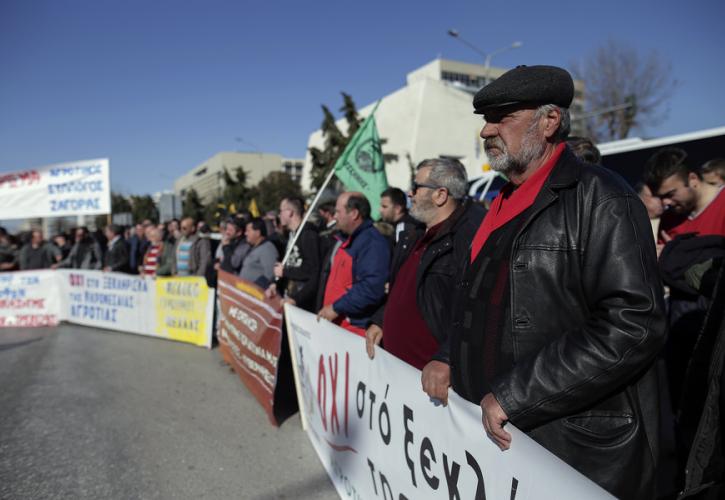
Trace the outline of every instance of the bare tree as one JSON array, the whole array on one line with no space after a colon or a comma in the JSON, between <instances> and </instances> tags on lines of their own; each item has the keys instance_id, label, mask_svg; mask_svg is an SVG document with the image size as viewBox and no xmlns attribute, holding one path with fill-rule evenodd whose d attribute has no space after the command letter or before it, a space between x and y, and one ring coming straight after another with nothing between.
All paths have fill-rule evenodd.
<instances>
[{"instance_id":1,"label":"bare tree","mask_svg":"<svg viewBox=\"0 0 725 500\"><path fill-rule=\"evenodd\" d=\"M611 40L597 49L590 57L571 65L576 78L584 81L587 112L582 116L572 116L573 120L582 119L587 120L587 127L591 136L599 141L625 139L633 129L660 124L669 112L666 105L678 84L673 76L670 64L661 58L655 50L643 56L635 49L621 42Z\"/></svg>"}]
</instances>

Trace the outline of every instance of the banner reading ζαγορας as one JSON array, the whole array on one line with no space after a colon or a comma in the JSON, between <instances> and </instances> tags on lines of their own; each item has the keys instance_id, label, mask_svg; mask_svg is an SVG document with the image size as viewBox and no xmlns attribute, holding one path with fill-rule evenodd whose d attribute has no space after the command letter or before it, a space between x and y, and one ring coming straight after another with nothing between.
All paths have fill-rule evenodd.
<instances>
[{"instance_id":1,"label":"banner reading \u03b6\u03b1\u03b3\u03bf\u03c1\u03b1\u03c2","mask_svg":"<svg viewBox=\"0 0 725 500\"><path fill-rule=\"evenodd\" d=\"M0 174L0 219L4 220L43 217L53 217L106 214L110 212L110 176L108 159L95 159L49 165L39 168Z\"/></svg>"}]
</instances>

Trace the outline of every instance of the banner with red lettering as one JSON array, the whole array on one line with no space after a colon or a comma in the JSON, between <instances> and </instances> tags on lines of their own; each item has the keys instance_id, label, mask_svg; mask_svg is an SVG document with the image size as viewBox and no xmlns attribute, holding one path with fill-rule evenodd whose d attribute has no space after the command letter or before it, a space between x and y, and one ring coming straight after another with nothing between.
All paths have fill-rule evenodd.
<instances>
[{"instance_id":1,"label":"banner with red lettering","mask_svg":"<svg viewBox=\"0 0 725 500\"><path fill-rule=\"evenodd\" d=\"M29 327L56 326L61 320L62 305L57 285L57 279L54 271L42 271L28 271L0 273L0 327Z\"/></svg>"},{"instance_id":2,"label":"banner with red lettering","mask_svg":"<svg viewBox=\"0 0 725 500\"><path fill-rule=\"evenodd\" d=\"M215 290L208 287L204 277L186 277L160 278L90 270L58 269L0 273L0 327L41 326L55 326L61 321L99 328L133 333L178 341L211 348Z\"/></svg>"},{"instance_id":3,"label":"banner with red lettering","mask_svg":"<svg viewBox=\"0 0 725 500\"><path fill-rule=\"evenodd\" d=\"M106 214L111 212L110 199L110 172L108 159L94 159L57 164L21 171L0 174L0 219L8 219Z\"/></svg>"},{"instance_id":4,"label":"banner with red lettering","mask_svg":"<svg viewBox=\"0 0 725 500\"><path fill-rule=\"evenodd\" d=\"M278 372L282 341L282 310L279 298L266 299L263 290L256 285L220 270L218 279L219 321L217 335L223 359L230 365L267 413L269 421L278 426L278 420L275 415L275 391L278 379Z\"/></svg>"},{"instance_id":5,"label":"banner with red lettering","mask_svg":"<svg viewBox=\"0 0 725 500\"><path fill-rule=\"evenodd\" d=\"M296 369L300 410L311 441L341 498L428 499L460 498L522 500L560 500L611 499L611 495L553 455L510 424L505 429L512 434L512 446L504 453L487 437L482 426L480 407L464 400L451 390L447 406L435 405L421 389L421 372L378 348L374 360L366 355L364 339L300 309L286 304L285 313Z\"/></svg>"}]
</instances>

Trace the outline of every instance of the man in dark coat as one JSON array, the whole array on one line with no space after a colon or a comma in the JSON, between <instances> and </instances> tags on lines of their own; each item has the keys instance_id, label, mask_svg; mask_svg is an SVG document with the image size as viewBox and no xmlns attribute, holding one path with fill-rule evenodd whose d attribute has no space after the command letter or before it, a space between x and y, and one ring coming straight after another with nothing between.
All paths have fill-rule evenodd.
<instances>
[{"instance_id":1,"label":"man in dark coat","mask_svg":"<svg viewBox=\"0 0 725 500\"><path fill-rule=\"evenodd\" d=\"M440 369L445 369L449 360L446 341L450 324L450 302L455 284L455 271L458 263L465 259L471 240L483 217L484 209L466 198L467 178L465 168L459 161L451 159L431 159L422 161L417 167L415 180L411 193L412 206L411 211L417 222L401 233L394 251L389 280L389 294L386 304L375 313L366 332L366 346L370 358L374 356L373 346L383 339L383 346L390 353L424 372L424 385L437 383L437 374ZM447 390L447 382L442 389Z\"/></svg>"},{"instance_id":2,"label":"man in dark coat","mask_svg":"<svg viewBox=\"0 0 725 500\"><path fill-rule=\"evenodd\" d=\"M106 271L126 273L130 272L130 251L128 243L123 237L123 231L117 224L111 224L105 228L105 235L108 240L108 245L106 253L104 257L104 265L103 270Z\"/></svg>"},{"instance_id":3,"label":"man in dark coat","mask_svg":"<svg viewBox=\"0 0 725 500\"><path fill-rule=\"evenodd\" d=\"M19 266L20 270L47 269L56 265L60 261L62 256L60 250L50 243L44 240L42 230L36 229L31 232L29 241L20 249L18 257Z\"/></svg>"},{"instance_id":4,"label":"man in dark coat","mask_svg":"<svg viewBox=\"0 0 725 500\"><path fill-rule=\"evenodd\" d=\"M416 233L424 229L425 225L410 215L407 208L407 201L405 193L400 188L390 187L381 193L380 208L381 219L385 222L393 226L394 231L392 241L393 245L397 245L403 235L410 233Z\"/></svg>"},{"instance_id":5,"label":"man in dark coat","mask_svg":"<svg viewBox=\"0 0 725 500\"><path fill-rule=\"evenodd\" d=\"M491 167L511 180L500 192L476 233L455 296L450 342L451 387L463 397L481 405L483 426L490 438L503 450L512 444L504 425L509 421L557 456L619 498L637 499L654 498L659 408L657 380L653 365L665 341L664 300L656 266L656 253L645 208L630 186L609 170L579 161L564 144L569 131L569 111L574 91L572 78L564 69L547 66L516 67L485 87L474 98L474 110L486 119L481 135Z\"/></svg>"},{"instance_id":6,"label":"man in dark coat","mask_svg":"<svg viewBox=\"0 0 725 500\"><path fill-rule=\"evenodd\" d=\"M75 242L67 257L58 263L58 267L63 268L100 270L103 264L102 251L100 246L90 235L86 227L77 227L74 234Z\"/></svg>"},{"instance_id":7,"label":"man in dark coat","mask_svg":"<svg viewBox=\"0 0 725 500\"><path fill-rule=\"evenodd\" d=\"M285 300L297 306L310 312L314 312L320 266L319 236L313 225L309 223L302 227L302 222L304 214L304 201L297 197L287 197L280 202L280 223L285 230L289 231L286 252L288 256L284 265L279 261L274 268L274 274L277 282L270 285L266 290L267 296L284 295Z\"/></svg>"}]
</instances>

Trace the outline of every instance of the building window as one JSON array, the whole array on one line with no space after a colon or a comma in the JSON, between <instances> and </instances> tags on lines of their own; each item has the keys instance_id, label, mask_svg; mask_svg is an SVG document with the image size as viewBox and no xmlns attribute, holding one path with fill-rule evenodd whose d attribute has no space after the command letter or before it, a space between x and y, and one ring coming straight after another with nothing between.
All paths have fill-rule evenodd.
<instances>
[{"instance_id":1,"label":"building window","mask_svg":"<svg viewBox=\"0 0 725 500\"><path fill-rule=\"evenodd\" d=\"M202 168L196 172L195 173L194 175L198 177L203 175L207 173L207 167L204 167Z\"/></svg>"}]
</instances>

